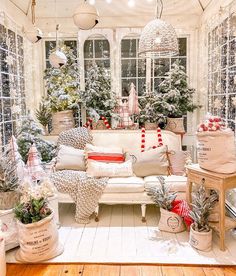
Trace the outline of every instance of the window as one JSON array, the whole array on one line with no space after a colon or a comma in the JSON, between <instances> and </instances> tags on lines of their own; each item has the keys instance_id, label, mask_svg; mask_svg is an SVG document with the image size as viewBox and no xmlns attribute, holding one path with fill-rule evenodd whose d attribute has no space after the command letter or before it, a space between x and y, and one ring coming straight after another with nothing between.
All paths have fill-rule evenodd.
<instances>
[{"instance_id":1,"label":"window","mask_svg":"<svg viewBox=\"0 0 236 276\"><path fill-rule=\"evenodd\" d=\"M146 60L144 59L139 58L138 55L139 39L137 38L123 38L121 41L121 77L122 97L126 97L129 95L130 87L131 83L134 83L135 86L139 96L140 96L145 92L146 88Z\"/></svg>"},{"instance_id":2,"label":"window","mask_svg":"<svg viewBox=\"0 0 236 276\"><path fill-rule=\"evenodd\" d=\"M160 58L152 59L151 64L151 89L157 91L158 91L158 87L161 82L163 81L165 73L166 73L171 69L171 65L177 60L179 60L180 64L185 67L185 72L187 69L187 38L178 38L179 48L179 55L174 57L164 58Z\"/></svg>"},{"instance_id":3,"label":"window","mask_svg":"<svg viewBox=\"0 0 236 276\"><path fill-rule=\"evenodd\" d=\"M52 50L54 50L56 47L56 41L54 40L52 41L45 41L45 46L46 68L52 67L51 66L49 60L49 56ZM77 61L78 59L78 50L77 41L75 40L64 40L59 42L59 48L61 45L65 45L73 49L73 53L76 57Z\"/></svg>"},{"instance_id":4,"label":"window","mask_svg":"<svg viewBox=\"0 0 236 276\"><path fill-rule=\"evenodd\" d=\"M102 66L108 69L110 69L110 47L109 42L104 36L100 35L90 37L85 41L84 46L84 59L85 77L86 80L86 73L89 67L91 67L94 62L99 66Z\"/></svg>"},{"instance_id":5,"label":"window","mask_svg":"<svg viewBox=\"0 0 236 276\"><path fill-rule=\"evenodd\" d=\"M234 130L236 135L236 88L236 58L235 54L236 44L236 14L232 13L229 17L225 19L222 23L215 27L215 29L211 30L208 35L208 109L213 115L217 115L223 117L226 121L228 126Z\"/></svg>"},{"instance_id":6,"label":"window","mask_svg":"<svg viewBox=\"0 0 236 276\"><path fill-rule=\"evenodd\" d=\"M25 92L24 69L24 60L23 37L11 30L0 24L0 126L1 144L2 148L7 144L10 138L16 131L17 124L22 115L25 115L26 111L25 100Z\"/></svg>"}]
</instances>

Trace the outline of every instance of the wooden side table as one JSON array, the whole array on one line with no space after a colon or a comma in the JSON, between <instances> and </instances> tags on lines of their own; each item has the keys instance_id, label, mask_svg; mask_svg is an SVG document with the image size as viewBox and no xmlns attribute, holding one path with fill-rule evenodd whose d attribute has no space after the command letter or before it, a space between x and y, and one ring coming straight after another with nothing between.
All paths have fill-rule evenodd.
<instances>
[{"instance_id":1,"label":"wooden side table","mask_svg":"<svg viewBox=\"0 0 236 276\"><path fill-rule=\"evenodd\" d=\"M187 183L187 200L190 204L192 200L191 192L192 194L192 183L199 184L203 183L207 189L217 190L219 193L219 208L220 206L219 214L220 215L219 224L220 250L225 251L225 231L230 229L225 229L225 196L226 190L236 188L236 173L232 174L222 174L216 173L201 169L198 165L192 165L187 167L188 180Z\"/></svg>"}]
</instances>

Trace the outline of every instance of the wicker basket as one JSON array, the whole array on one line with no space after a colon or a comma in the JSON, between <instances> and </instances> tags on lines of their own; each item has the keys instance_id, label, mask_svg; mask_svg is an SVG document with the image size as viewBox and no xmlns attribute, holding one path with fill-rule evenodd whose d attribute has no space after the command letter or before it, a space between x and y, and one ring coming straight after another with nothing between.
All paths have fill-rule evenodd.
<instances>
[{"instance_id":1,"label":"wicker basket","mask_svg":"<svg viewBox=\"0 0 236 276\"><path fill-rule=\"evenodd\" d=\"M75 122L72 110L65 110L67 111L62 111L54 113L52 116L52 130L51 134L53 135L57 135L64 131L68 130L75 127Z\"/></svg>"},{"instance_id":2,"label":"wicker basket","mask_svg":"<svg viewBox=\"0 0 236 276\"><path fill-rule=\"evenodd\" d=\"M180 118L167 118L167 125L165 129L171 131L175 133L184 133L185 131L184 126L183 119L182 117Z\"/></svg>"},{"instance_id":3,"label":"wicker basket","mask_svg":"<svg viewBox=\"0 0 236 276\"><path fill-rule=\"evenodd\" d=\"M155 123L145 122L145 129L148 130L156 130L157 128L157 123Z\"/></svg>"}]
</instances>

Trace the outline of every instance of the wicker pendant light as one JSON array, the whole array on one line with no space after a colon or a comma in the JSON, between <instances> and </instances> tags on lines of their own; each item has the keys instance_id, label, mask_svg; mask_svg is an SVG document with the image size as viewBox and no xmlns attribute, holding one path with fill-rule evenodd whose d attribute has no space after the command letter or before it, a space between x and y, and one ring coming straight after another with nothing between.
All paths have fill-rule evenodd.
<instances>
[{"instance_id":1,"label":"wicker pendant light","mask_svg":"<svg viewBox=\"0 0 236 276\"><path fill-rule=\"evenodd\" d=\"M157 0L156 18L148 23L144 28L141 34L139 44L139 53L140 57L144 57L145 58L149 57L151 58L167 56L172 56L178 54L178 41L177 36L175 30L172 25L162 20L161 19L163 8L163 4L162 0Z\"/></svg>"}]
</instances>

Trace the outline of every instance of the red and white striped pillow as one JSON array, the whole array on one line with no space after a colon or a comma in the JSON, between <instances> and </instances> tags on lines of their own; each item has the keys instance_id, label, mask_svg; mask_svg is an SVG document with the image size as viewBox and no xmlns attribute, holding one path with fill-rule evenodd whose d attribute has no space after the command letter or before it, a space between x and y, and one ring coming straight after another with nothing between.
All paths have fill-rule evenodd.
<instances>
[{"instance_id":1,"label":"red and white striped pillow","mask_svg":"<svg viewBox=\"0 0 236 276\"><path fill-rule=\"evenodd\" d=\"M86 144L85 151L87 160L93 160L98 162L113 163L122 163L125 161L125 157L122 148L116 147L103 147L95 146L90 144Z\"/></svg>"}]
</instances>

